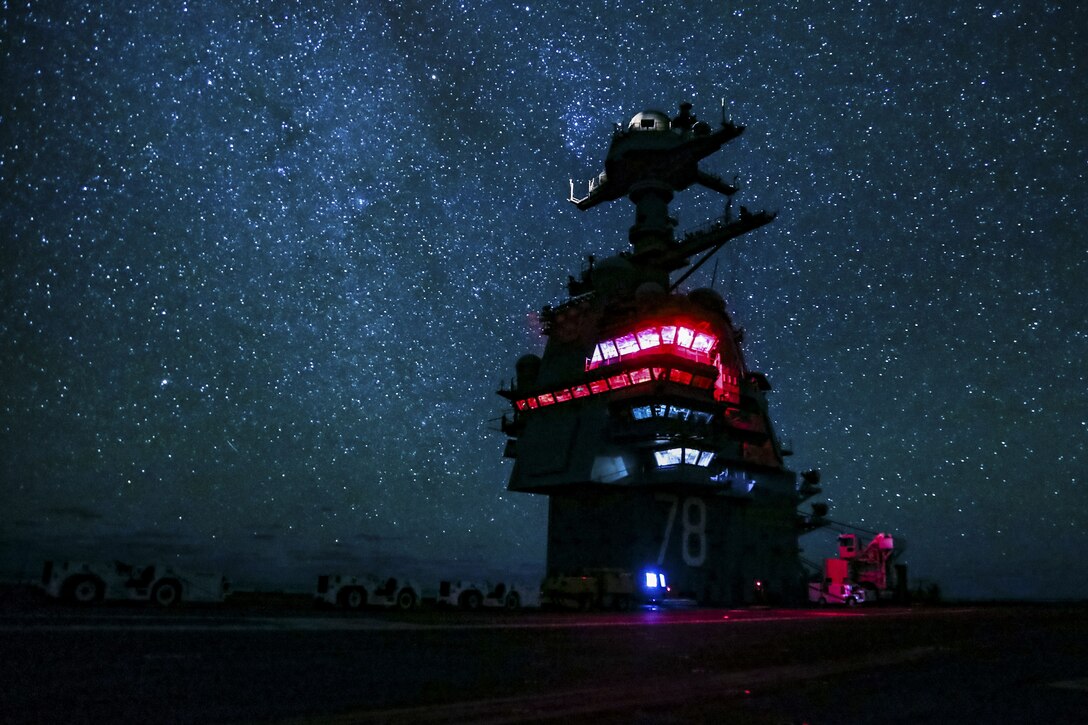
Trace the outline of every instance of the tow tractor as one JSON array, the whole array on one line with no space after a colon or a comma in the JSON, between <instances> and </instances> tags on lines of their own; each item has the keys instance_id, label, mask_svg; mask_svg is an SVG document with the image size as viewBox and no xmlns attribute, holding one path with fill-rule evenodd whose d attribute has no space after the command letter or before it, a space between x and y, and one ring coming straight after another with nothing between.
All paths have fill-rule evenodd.
<instances>
[{"instance_id":1,"label":"tow tractor","mask_svg":"<svg viewBox=\"0 0 1088 725\"><path fill-rule=\"evenodd\" d=\"M336 574L319 576L315 593L315 601L319 604L329 604L352 610L359 610L367 606L374 606L404 610L411 610L420 604L420 588L413 582L392 577L385 578L371 575L351 576Z\"/></svg>"},{"instance_id":2,"label":"tow tractor","mask_svg":"<svg viewBox=\"0 0 1088 725\"><path fill-rule=\"evenodd\" d=\"M444 580L440 582L437 603L441 605L454 606L469 610L475 610L482 607L515 610L526 606L530 607L539 605L539 593L534 588L512 583L501 582L495 583L460 580Z\"/></svg>"},{"instance_id":3,"label":"tow tractor","mask_svg":"<svg viewBox=\"0 0 1088 725\"><path fill-rule=\"evenodd\" d=\"M183 602L222 602L230 588L228 580L222 574L206 574L184 573L167 564L133 565L118 561L103 563L59 561L45 561L40 586L49 597L81 605L90 605L105 601L146 601L162 607L170 607Z\"/></svg>"},{"instance_id":4,"label":"tow tractor","mask_svg":"<svg viewBox=\"0 0 1088 725\"><path fill-rule=\"evenodd\" d=\"M874 602L889 595L892 578L889 571L891 562L896 553L893 536L879 532L863 547L857 534L843 534L838 537L838 557L825 559L823 563L821 580L809 583L809 602L821 604L843 604L851 606L867 602Z\"/></svg>"},{"instance_id":5,"label":"tow tractor","mask_svg":"<svg viewBox=\"0 0 1088 725\"><path fill-rule=\"evenodd\" d=\"M547 578L543 585L541 605L585 610L594 609L611 609L626 611L636 604L654 604L664 600L669 591L664 573L654 570L647 570L636 576L629 572L616 569L590 569L577 576L560 575Z\"/></svg>"}]
</instances>

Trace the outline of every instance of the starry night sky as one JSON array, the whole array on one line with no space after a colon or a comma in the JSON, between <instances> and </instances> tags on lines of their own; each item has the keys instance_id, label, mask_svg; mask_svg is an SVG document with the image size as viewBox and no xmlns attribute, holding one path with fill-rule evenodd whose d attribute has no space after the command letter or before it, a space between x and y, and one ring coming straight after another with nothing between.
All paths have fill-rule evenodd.
<instances>
[{"instance_id":1,"label":"starry night sky","mask_svg":"<svg viewBox=\"0 0 1088 725\"><path fill-rule=\"evenodd\" d=\"M701 118L716 124L724 96L729 117L749 130L702 167L742 185L737 204L780 211L776 222L731 244L689 281L687 289L715 284L746 333L746 355L773 383L772 417L794 452L791 469L821 468L832 519L894 534L906 543L911 575L938 581L946 594L982 597L1086 597L1088 389L1088 257L1082 225L1088 206L1087 12L1071 2L688 2L355 2L0 2L0 227L2 231L0 564L6 577L33 577L43 558L165 558L197 568L222 568L239 584L307 586L318 572L399 567L418 572L542 571L547 501L504 491L510 469L496 421L509 405L495 394L522 353L543 351L537 311L564 298L566 279L590 252L602 257L624 250L634 207L624 200L582 213L565 201L570 176L580 184L601 170L613 123L688 99ZM696 186L673 202L684 230L722 212L722 198ZM833 531L803 538L806 558L830 554Z\"/></svg>"}]
</instances>

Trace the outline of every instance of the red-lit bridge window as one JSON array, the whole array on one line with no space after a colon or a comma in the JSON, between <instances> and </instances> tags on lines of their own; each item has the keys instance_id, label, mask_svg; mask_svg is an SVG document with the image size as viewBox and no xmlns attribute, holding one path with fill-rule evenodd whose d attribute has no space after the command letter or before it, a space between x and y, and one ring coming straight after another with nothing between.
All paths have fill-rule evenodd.
<instances>
[{"instance_id":1,"label":"red-lit bridge window","mask_svg":"<svg viewBox=\"0 0 1088 725\"><path fill-rule=\"evenodd\" d=\"M703 362L709 362L718 342L717 337L707 332L698 330L693 327L675 324L644 327L617 337L603 340L595 346L592 356L587 360L585 370L589 370L613 363L646 350L661 348Z\"/></svg>"},{"instance_id":2,"label":"red-lit bridge window","mask_svg":"<svg viewBox=\"0 0 1088 725\"><path fill-rule=\"evenodd\" d=\"M575 399L640 385L657 380L662 380L679 383L700 389L709 390L715 387L715 379L707 376L695 375L686 371L667 368L647 368L633 369L626 372L589 381L588 383L546 392L528 398L517 400L515 406L517 410L522 411L545 407Z\"/></svg>"}]
</instances>

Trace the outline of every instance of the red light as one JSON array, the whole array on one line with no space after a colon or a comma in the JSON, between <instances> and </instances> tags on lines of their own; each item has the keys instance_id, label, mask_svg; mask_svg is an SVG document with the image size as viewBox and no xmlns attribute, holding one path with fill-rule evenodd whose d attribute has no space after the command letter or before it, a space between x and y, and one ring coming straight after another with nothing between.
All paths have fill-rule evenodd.
<instances>
[{"instance_id":1,"label":"red light","mask_svg":"<svg viewBox=\"0 0 1088 725\"><path fill-rule=\"evenodd\" d=\"M608 378L608 383L612 390L628 386L630 383L626 374L620 374Z\"/></svg>"},{"instance_id":2,"label":"red light","mask_svg":"<svg viewBox=\"0 0 1088 725\"><path fill-rule=\"evenodd\" d=\"M585 370L613 365L623 358L659 348L658 352L717 366L719 375L711 377L665 367L641 368L566 388L543 393L514 403L518 411L531 410L630 386L648 383L654 380L666 380L703 389L715 388L715 399L732 399L737 397L736 377L722 369L720 361L714 353L719 339L709 332L701 330L707 323L697 323L691 326L669 325L644 327L600 342L595 346L592 357L585 362ZM730 383L735 387L722 387Z\"/></svg>"},{"instance_id":3,"label":"red light","mask_svg":"<svg viewBox=\"0 0 1088 725\"><path fill-rule=\"evenodd\" d=\"M695 354L696 358L704 358L708 361L718 343L718 338L709 332L701 331L685 326L666 325L639 329L635 332L629 332L610 339L602 340L595 348L585 367L586 371L600 366L610 364L623 357L663 346L672 346L674 350L678 348Z\"/></svg>"},{"instance_id":4,"label":"red light","mask_svg":"<svg viewBox=\"0 0 1088 725\"><path fill-rule=\"evenodd\" d=\"M670 372L669 378L671 381L683 384L691 384L693 377L691 373L673 368Z\"/></svg>"}]
</instances>

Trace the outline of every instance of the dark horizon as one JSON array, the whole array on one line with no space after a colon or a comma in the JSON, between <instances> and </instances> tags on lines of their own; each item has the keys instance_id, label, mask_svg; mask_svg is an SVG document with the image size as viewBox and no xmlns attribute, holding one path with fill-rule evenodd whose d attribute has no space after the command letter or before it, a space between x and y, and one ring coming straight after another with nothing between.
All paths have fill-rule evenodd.
<instances>
[{"instance_id":1,"label":"dark horizon","mask_svg":"<svg viewBox=\"0 0 1088 725\"><path fill-rule=\"evenodd\" d=\"M745 335L745 357L773 384L769 409L796 471L820 468L832 518L907 541L911 576L937 581L947 597L1088 597L1088 571L1073 543L1088 529L1085 465L1088 254L1081 230L1088 164L1088 99L1080 75L1088 11L1053 3L984 7L956 0L934 13L875 5L829 8L629 4L590 0L564 10L511 3L317 4L275 15L228 7L78 3L9 9L0 14L6 81L0 93L0 212L3 221L0 461L0 568L22 571L31 553L118 547L112 559L143 551L273 562L299 581L332 550L348 565L394 555L404 561L543 562L547 513L544 498L506 492L510 470L496 422L510 405L496 394L522 355L542 352L538 311L559 301L588 253L603 258L625 250L633 208L620 202L582 214L566 201L569 181L599 172L613 128L641 111L690 101L699 118L716 124L723 95L729 117L748 130L706 169L742 186L735 203L779 211L776 222L727 247L683 285L687 290L714 284ZM674 203L680 233L722 213L720 196L693 192ZM831 555L829 544L802 539L808 559Z\"/></svg>"}]
</instances>

